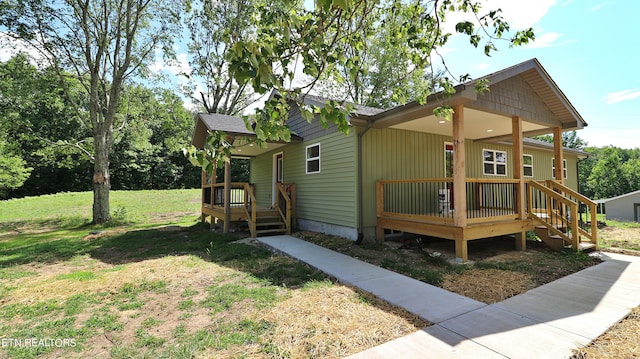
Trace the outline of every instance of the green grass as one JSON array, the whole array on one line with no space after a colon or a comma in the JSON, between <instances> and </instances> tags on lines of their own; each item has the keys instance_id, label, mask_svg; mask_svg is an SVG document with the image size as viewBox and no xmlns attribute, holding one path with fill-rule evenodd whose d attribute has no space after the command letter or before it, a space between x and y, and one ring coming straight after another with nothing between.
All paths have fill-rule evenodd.
<instances>
[{"instance_id":1,"label":"green grass","mask_svg":"<svg viewBox=\"0 0 640 359\"><path fill-rule=\"evenodd\" d=\"M112 192L111 208L115 219L112 223L102 226L90 225L91 193L69 193L4 201L0 201L0 299L10 299L15 291L40 279L52 264L56 271L48 281L71 290L77 286L106 282L104 277L121 278L131 274L134 265L147 263L176 263L195 272L202 268L224 268L219 277L204 277L210 282L205 285L172 282L172 268L167 268L166 280L131 278L112 288L81 292L48 299L46 292L33 299L4 304L0 301L0 336L24 338L73 338L77 346L59 349L49 347L27 348L0 348L0 357L19 358L34 358L44 355L81 357L84 349L92 345L96 337L113 341L111 356L115 358L148 357L187 357L202 356L205 350L221 350L236 346L258 344L264 353L281 352L261 339L275 324L243 315L247 305L260 311L286 298L291 288L312 288L319 285L334 285L317 271L292 259L276 255L264 248L234 242L239 238L212 233L207 226L199 223L200 189L194 190ZM203 312L209 314L213 323L201 331L190 328L188 319ZM165 313L179 313L180 323L172 329L159 333L156 329L166 325ZM163 301L175 293L174 301ZM139 324L131 329L131 321ZM236 311L241 314L225 316Z\"/></svg>"}]
</instances>

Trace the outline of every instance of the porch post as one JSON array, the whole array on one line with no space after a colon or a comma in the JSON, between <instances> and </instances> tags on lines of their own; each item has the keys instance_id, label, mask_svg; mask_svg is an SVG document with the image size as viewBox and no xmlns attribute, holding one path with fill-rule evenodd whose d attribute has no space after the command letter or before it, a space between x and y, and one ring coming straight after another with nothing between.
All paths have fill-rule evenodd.
<instances>
[{"instance_id":1,"label":"porch post","mask_svg":"<svg viewBox=\"0 0 640 359\"><path fill-rule=\"evenodd\" d=\"M555 173L554 171L555 178L559 183L564 184L564 168L562 138L562 128L558 127L554 127L554 149L555 169Z\"/></svg>"},{"instance_id":2,"label":"porch post","mask_svg":"<svg viewBox=\"0 0 640 359\"><path fill-rule=\"evenodd\" d=\"M522 119L518 116L512 116L512 133L513 155L513 167L514 179L518 180L516 191L516 209L519 220L526 220L525 205L525 187L524 174L523 151ZM515 234L516 238L515 243L517 250L526 250L526 232L520 232Z\"/></svg>"},{"instance_id":3,"label":"porch post","mask_svg":"<svg viewBox=\"0 0 640 359\"><path fill-rule=\"evenodd\" d=\"M231 159L227 160L229 161L225 161L225 170L224 193L224 209L225 217L224 222L223 233L229 233L230 229L231 214L230 201L230 196L231 188L230 184L231 180L231 170L230 165Z\"/></svg>"},{"instance_id":4,"label":"porch post","mask_svg":"<svg viewBox=\"0 0 640 359\"><path fill-rule=\"evenodd\" d=\"M465 146L464 121L464 105L460 104L453 107L454 112L452 121L453 129L454 164L453 171L454 207L454 225L458 227L466 227L467 221L466 194ZM467 242L463 234L462 237L455 239L455 246L456 258L464 262L468 260Z\"/></svg>"},{"instance_id":5,"label":"porch post","mask_svg":"<svg viewBox=\"0 0 640 359\"><path fill-rule=\"evenodd\" d=\"M453 121L453 132L454 160L453 177L454 199L454 225L460 227L466 226L467 215L466 202L466 183L465 160L465 152L464 115L464 104L454 106Z\"/></svg>"}]
</instances>

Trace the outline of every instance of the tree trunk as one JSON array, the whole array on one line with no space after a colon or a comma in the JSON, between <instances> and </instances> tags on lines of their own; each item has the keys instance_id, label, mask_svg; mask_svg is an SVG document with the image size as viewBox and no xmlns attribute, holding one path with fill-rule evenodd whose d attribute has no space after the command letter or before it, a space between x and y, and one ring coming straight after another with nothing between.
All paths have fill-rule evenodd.
<instances>
[{"instance_id":1,"label":"tree trunk","mask_svg":"<svg viewBox=\"0 0 640 359\"><path fill-rule=\"evenodd\" d=\"M95 149L94 171L93 178L93 192L94 196L93 207L93 224L101 224L107 222L111 219L110 212L109 196L110 186L109 162L110 144L108 130L103 129L94 135Z\"/></svg>"}]
</instances>

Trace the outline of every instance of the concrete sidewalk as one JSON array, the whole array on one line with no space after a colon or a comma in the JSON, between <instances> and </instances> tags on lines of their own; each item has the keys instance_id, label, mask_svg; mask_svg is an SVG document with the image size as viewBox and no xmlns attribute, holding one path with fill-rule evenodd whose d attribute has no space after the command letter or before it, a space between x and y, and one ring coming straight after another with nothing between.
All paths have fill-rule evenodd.
<instances>
[{"instance_id":1,"label":"concrete sidewalk","mask_svg":"<svg viewBox=\"0 0 640 359\"><path fill-rule=\"evenodd\" d=\"M640 258L607 253L602 255L605 262L493 305L488 305L381 268L290 236L258 237L260 242L309 264L343 283L365 290L390 303L402 307L430 322L432 326L355 355L350 358L569 358L576 347L586 345L628 314L632 308L640 305Z\"/></svg>"}]
</instances>

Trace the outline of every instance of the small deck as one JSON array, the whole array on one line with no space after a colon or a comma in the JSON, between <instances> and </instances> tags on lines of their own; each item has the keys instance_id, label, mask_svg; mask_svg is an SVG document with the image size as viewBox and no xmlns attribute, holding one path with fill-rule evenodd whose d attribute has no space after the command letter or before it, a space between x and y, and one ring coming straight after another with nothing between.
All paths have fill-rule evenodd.
<instances>
[{"instance_id":1,"label":"small deck","mask_svg":"<svg viewBox=\"0 0 640 359\"><path fill-rule=\"evenodd\" d=\"M463 261L467 260L467 241L511 234L516 234L516 249L526 249L526 237L525 232L534 230L538 226L542 226L560 238L561 248L569 246L575 250L586 248L597 248L597 229L595 225L595 203L554 181L538 182L509 179L466 179L464 191L454 189L452 178L437 178L431 179L377 181L377 210L376 235L379 240L384 240L385 230L393 230L442 238L455 241L456 257ZM578 208L586 204L590 209L593 225L586 229L582 228L578 221ZM466 208L460 211L453 208L453 197L464 193Z\"/></svg>"},{"instance_id":2,"label":"small deck","mask_svg":"<svg viewBox=\"0 0 640 359\"><path fill-rule=\"evenodd\" d=\"M203 180L202 191L202 202L201 211L202 221L206 222L206 217L210 217L210 226L213 227L218 222L222 222L227 230L232 222L247 222L252 237L256 237L260 234L290 234L295 225L295 202L296 188L295 184L278 184L277 199L271 206L259 205L254 194L255 186L249 183L239 182L230 183L226 191L224 184L211 183ZM203 174L203 179L207 178Z\"/></svg>"}]
</instances>

